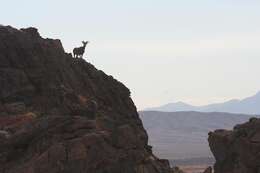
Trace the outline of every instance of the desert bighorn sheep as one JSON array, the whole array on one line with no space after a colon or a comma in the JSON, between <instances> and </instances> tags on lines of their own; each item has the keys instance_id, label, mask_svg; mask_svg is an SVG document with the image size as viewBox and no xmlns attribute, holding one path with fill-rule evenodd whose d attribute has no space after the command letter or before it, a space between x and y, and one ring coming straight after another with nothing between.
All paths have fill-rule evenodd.
<instances>
[{"instance_id":1,"label":"desert bighorn sheep","mask_svg":"<svg viewBox=\"0 0 260 173\"><path fill-rule=\"evenodd\" d=\"M85 51L85 48L88 43L88 41L84 42L86 41L82 41L83 45L82 47L74 48L73 50L73 54L74 58L82 58Z\"/></svg>"}]
</instances>

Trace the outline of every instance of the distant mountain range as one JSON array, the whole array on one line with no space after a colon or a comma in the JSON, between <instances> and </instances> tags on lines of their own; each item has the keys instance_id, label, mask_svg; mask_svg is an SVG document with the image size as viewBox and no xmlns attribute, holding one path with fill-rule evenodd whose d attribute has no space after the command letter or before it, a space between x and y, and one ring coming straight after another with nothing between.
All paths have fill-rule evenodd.
<instances>
[{"instance_id":1,"label":"distant mountain range","mask_svg":"<svg viewBox=\"0 0 260 173\"><path fill-rule=\"evenodd\" d=\"M186 103L181 102L171 103L158 107L150 108L144 110L149 111L159 111L168 112L187 111L210 112L226 112L233 113L252 114L260 114L260 93L259 91L256 95L240 100L235 100L237 99L232 100L222 103L213 104L202 106L196 106L190 105Z\"/></svg>"},{"instance_id":2,"label":"distant mountain range","mask_svg":"<svg viewBox=\"0 0 260 173\"><path fill-rule=\"evenodd\" d=\"M172 160L186 159L195 158L199 159L212 157L208 144L207 139L209 131L213 131L216 129L232 129L236 124L240 124L248 121L251 116L242 114L219 113L215 112L211 113L193 112L169 112L147 111L141 111L139 113L142 120L145 128L149 135L149 142L153 147L155 153L162 158L166 158Z\"/></svg>"}]
</instances>

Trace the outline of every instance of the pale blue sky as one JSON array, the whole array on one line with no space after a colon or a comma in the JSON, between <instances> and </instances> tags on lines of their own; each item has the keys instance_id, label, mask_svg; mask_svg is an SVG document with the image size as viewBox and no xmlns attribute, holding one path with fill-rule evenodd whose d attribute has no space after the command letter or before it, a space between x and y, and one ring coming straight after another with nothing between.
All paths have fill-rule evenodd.
<instances>
[{"instance_id":1,"label":"pale blue sky","mask_svg":"<svg viewBox=\"0 0 260 173\"><path fill-rule=\"evenodd\" d=\"M252 95L260 89L260 81L259 77L260 71L260 0L254 0L153 0L133 0L129 1L115 0L49 0L39 1L27 0L19 1L11 0L1 1L0 22L5 25L11 25L18 28L32 26L37 27L43 37L61 38L66 51L71 52L72 48L80 45L83 39L91 41L86 50L86 60L92 63L98 68L115 77L127 85L132 90L132 97L139 109L155 106L170 102L182 101L197 105L220 102L234 98L241 98Z\"/></svg>"}]
</instances>

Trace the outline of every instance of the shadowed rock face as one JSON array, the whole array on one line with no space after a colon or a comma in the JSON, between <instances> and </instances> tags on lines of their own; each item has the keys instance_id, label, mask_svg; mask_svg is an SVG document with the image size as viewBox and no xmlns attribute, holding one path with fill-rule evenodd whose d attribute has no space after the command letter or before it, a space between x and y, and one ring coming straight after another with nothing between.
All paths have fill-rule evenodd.
<instances>
[{"instance_id":1,"label":"shadowed rock face","mask_svg":"<svg viewBox=\"0 0 260 173\"><path fill-rule=\"evenodd\" d=\"M260 170L260 119L252 118L247 123L240 125L235 126L233 131L219 130L209 133L209 144L212 151L216 159L216 162L214 168L216 173L258 173Z\"/></svg>"},{"instance_id":2,"label":"shadowed rock face","mask_svg":"<svg viewBox=\"0 0 260 173\"><path fill-rule=\"evenodd\" d=\"M87 172L92 173L167 173L171 171L167 160L161 160L153 156L151 149L147 144L148 138L131 98L129 90L121 83L104 73L82 59L73 59L70 54L65 53L60 41L51 39L42 39L36 28L30 28L18 30L8 26L0 26L0 144L0 173L71 173Z\"/></svg>"}]
</instances>

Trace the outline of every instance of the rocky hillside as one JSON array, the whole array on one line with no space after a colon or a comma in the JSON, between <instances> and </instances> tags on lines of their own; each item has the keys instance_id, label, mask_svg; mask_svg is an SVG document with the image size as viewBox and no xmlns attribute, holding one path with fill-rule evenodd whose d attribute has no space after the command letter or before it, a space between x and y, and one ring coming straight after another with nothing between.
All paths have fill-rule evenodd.
<instances>
[{"instance_id":1,"label":"rocky hillside","mask_svg":"<svg viewBox=\"0 0 260 173\"><path fill-rule=\"evenodd\" d=\"M210 147L216 159L216 162L214 168L216 173L259 173L260 169L260 119L252 118L247 123L240 125L235 126L232 131L222 130L218 130L214 132L209 133L209 141Z\"/></svg>"},{"instance_id":2,"label":"rocky hillside","mask_svg":"<svg viewBox=\"0 0 260 173\"><path fill-rule=\"evenodd\" d=\"M168 161L158 159L152 154L151 147L147 145L148 138L135 107L131 99L129 90L121 83L104 73L82 59L73 59L71 55L65 52L60 41L52 39L43 39L35 28L30 28L18 30L8 26L0 26L0 134L0 173L79 173L83 172L94 173L167 173L171 172Z\"/></svg>"}]
</instances>

